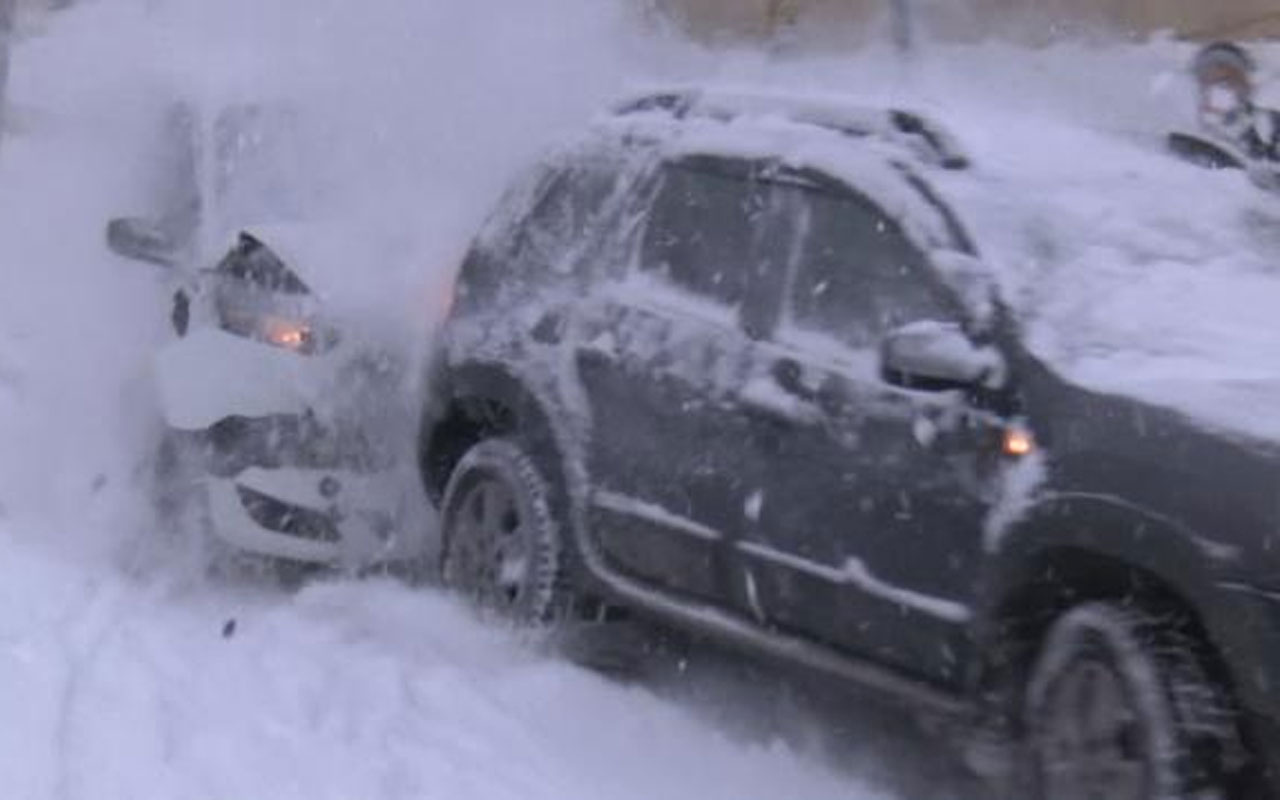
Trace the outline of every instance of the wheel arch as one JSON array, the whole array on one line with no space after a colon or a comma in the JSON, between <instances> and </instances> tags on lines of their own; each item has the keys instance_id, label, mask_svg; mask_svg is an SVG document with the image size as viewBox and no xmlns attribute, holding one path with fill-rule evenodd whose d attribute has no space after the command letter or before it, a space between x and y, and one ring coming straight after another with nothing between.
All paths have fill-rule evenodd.
<instances>
[{"instance_id":1,"label":"wheel arch","mask_svg":"<svg viewBox=\"0 0 1280 800\"><path fill-rule=\"evenodd\" d=\"M446 398L425 414L417 447L419 470L425 488L433 503L439 504L450 476L465 453L484 438L514 434L519 431L562 469L568 469L571 450L566 443L571 440L564 424L557 424L552 400L504 365L493 363L471 363L450 370Z\"/></svg>"},{"instance_id":2,"label":"wheel arch","mask_svg":"<svg viewBox=\"0 0 1280 800\"><path fill-rule=\"evenodd\" d=\"M1056 604L1077 600L1158 600L1179 604L1192 617L1202 620L1215 588L1213 564L1225 555L1221 547L1170 519L1117 498L1104 496L1059 494L1041 500L991 546L983 583L985 589L978 608L982 630L978 637L991 643L1005 621L1030 609L1055 610Z\"/></svg>"},{"instance_id":3,"label":"wheel arch","mask_svg":"<svg viewBox=\"0 0 1280 800\"><path fill-rule=\"evenodd\" d=\"M975 693L988 709L1011 710L1015 699L1007 694L1023 684L1050 626L1067 610L1084 603L1100 601L1137 606L1177 624L1179 632L1198 647L1196 655L1205 671L1242 710L1241 732L1247 742L1252 741L1244 677L1228 654L1236 647L1233 634L1223 624L1212 565L1222 554L1213 544L1174 522L1115 498L1065 495L1048 498L1029 511L1001 540L990 560L977 624L978 651L984 654L975 675Z\"/></svg>"}]
</instances>

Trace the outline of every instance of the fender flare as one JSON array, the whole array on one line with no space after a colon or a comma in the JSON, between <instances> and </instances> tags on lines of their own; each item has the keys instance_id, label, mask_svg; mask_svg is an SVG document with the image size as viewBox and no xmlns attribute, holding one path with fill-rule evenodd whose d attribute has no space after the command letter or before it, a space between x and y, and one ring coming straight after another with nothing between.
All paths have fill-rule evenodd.
<instances>
[{"instance_id":1,"label":"fender flare","mask_svg":"<svg viewBox=\"0 0 1280 800\"><path fill-rule=\"evenodd\" d=\"M979 652L989 654L974 677L980 689L985 671L993 666L993 654L1008 651L1005 624L1015 610L1010 606L1022 590L1052 577L1037 573L1053 564L1054 552L1072 551L1105 561L1122 569L1132 569L1156 581L1191 613L1246 705L1250 704L1253 683L1243 668L1255 654L1258 645L1246 627L1239 624L1242 615L1253 612L1242 599L1225 592L1219 584L1221 571L1217 569L1237 556L1235 549L1218 543L1157 512L1113 496L1070 492L1046 494L1000 537L988 555L975 616L975 638Z\"/></svg>"},{"instance_id":2,"label":"fender flare","mask_svg":"<svg viewBox=\"0 0 1280 800\"><path fill-rule=\"evenodd\" d=\"M448 369L447 376L442 372L436 379L449 381L446 388L432 394L443 401L430 404L424 411L420 439L423 452L429 451L442 423L447 419L451 409L470 400L498 402L514 414L514 427L519 430L543 432L560 460L567 491L572 483L586 480L585 453L581 444L585 439L586 423L576 426L571 423L572 415L556 411L567 407L554 386L542 385L510 368L509 364L488 360L466 362Z\"/></svg>"},{"instance_id":3,"label":"fender flare","mask_svg":"<svg viewBox=\"0 0 1280 800\"><path fill-rule=\"evenodd\" d=\"M1213 587L1213 573L1209 565L1227 560L1234 551L1191 530L1175 520L1113 495L1069 493L1046 493L991 544L978 611L981 617L989 617L1008 594L1025 580L1040 558L1055 550L1076 550L1155 575L1190 603L1200 599Z\"/></svg>"}]
</instances>

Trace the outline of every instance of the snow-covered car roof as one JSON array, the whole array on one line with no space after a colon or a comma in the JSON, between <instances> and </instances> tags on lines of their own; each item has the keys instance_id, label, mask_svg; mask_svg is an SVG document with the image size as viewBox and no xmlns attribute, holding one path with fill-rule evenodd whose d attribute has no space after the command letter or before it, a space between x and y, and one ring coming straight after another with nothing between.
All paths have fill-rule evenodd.
<instances>
[{"instance_id":1,"label":"snow-covered car roof","mask_svg":"<svg viewBox=\"0 0 1280 800\"><path fill-rule=\"evenodd\" d=\"M942 125L919 114L840 104L829 96L792 96L734 90L654 92L620 103L612 114L598 120L596 129L612 137L640 137L659 146L667 158L710 155L774 161L792 169L823 174L866 196L899 222L904 231L967 302L977 324L993 312L989 292L974 284L973 244L948 205L939 199L918 173L920 167L932 167L942 171L963 171L969 163L952 135ZM929 131L928 136L914 133L903 134L896 119L908 117L907 131Z\"/></svg>"},{"instance_id":2,"label":"snow-covered car roof","mask_svg":"<svg viewBox=\"0 0 1280 800\"><path fill-rule=\"evenodd\" d=\"M785 93L736 87L672 87L652 89L638 93L615 104L612 113L621 116L651 112L665 113L681 120L704 119L725 122L747 119L772 118L819 128L853 138L882 142L909 151L922 160L947 169L965 169L969 164L969 158L958 140L938 121L916 111L857 105L840 96L816 93Z\"/></svg>"},{"instance_id":3,"label":"snow-covered car roof","mask_svg":"<svg viewBox=\"0 0 1280 800\"><path fill-rule=\"evenodd\" d=\"M1125 394L1183 411L1212 426L1280 440L1280 279L1280 198L1259 191L1239 173L1206 171L1178 161L1164 152L1156 131L1145 137L990 111L948 117L946 127L919 113L911 116L947 136L947 148L965 156L962 170L895 128L894 111L878 111L829 96L796 98L734 89L652 91L621 103L597 125L655 137L669 154L702 153L774 158L797 168L818 170L865 193L899 219L916 241L935 253L957 250L956 218L1019 321L1031 350L1073 381L1099 390ZM902 179L919 175L927 184L923 193Z\"/></svg>"}]
</instances>

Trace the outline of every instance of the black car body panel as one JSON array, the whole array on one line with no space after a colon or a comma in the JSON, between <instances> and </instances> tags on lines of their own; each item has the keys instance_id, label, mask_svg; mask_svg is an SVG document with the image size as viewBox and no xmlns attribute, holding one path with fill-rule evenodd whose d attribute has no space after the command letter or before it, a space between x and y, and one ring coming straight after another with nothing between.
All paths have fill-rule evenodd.
<instances>
[{"instance_id":1,"label":"black car body panel","mask_svg":"<svg viewBox=\"0 0 1280 800\"><path fill-rule=\"evenodd\" d=\"M488 434L534 435L561 483L581 580L601 596L790 661L836 673L937 710L968 714L981 706L993 671L1024 668L1036 634L1061 610L1091 595L1121 601L1153 591L1191 614L1212 648L1213 662L1246 711L1256 754L1274 759L1280 707L1280 482L1280 448L1140 401L1074 386L1026 350L1010 312L956 270L979 250L907 155L884 154L874 132L860 131L840 147L871 150L865 177L769 154L772 118L756 144L715 147L714 126L740 123L700 119L685 94L628 104L577 145L552 158L508 197L461 267L456 305L434 365L433 394L424 413L421 458L428 491L437 497L466 446ZM990 365L972 382L895 374L882 351L885 338L921 323L966 333L969 362ZM846 276L849 252L861 258L856 279Z\"/></svg>"}]
</instances>

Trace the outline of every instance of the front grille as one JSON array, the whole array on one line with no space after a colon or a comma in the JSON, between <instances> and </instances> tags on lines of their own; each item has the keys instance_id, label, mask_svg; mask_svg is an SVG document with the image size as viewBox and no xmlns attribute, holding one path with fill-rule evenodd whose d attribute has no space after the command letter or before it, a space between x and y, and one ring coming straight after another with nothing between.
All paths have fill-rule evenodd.
<instances>
[{"instance_id":1,"label":"front grille","mask_svg":"<svg viewBox=\"0 0 1280 800\"><path fill-rule=\"evenodd\" d=\"M373 471L381 467L386 458L376 452L362 431L354 427L332 427L323 425L310 415L286 415L255 417L232 416L224 418L200 435L205 451L205 466L212 474L222 477L231 477L252 466L274 469L293 467L312 469L346 469L363 472Z\"/></svg>"},{"instance_id":2,"label":"front grille","mask_svg":"<svg viewBox=\"0 0 1280 800\"><path fill-rule=\"evenodd\" d=\"M267 495L241 486L236 486L241 504L254 522L268 530L315 542L334 543L339 541L340 535L335 524L326 514L290 505Z\"/></svg>"}]
</instances>

